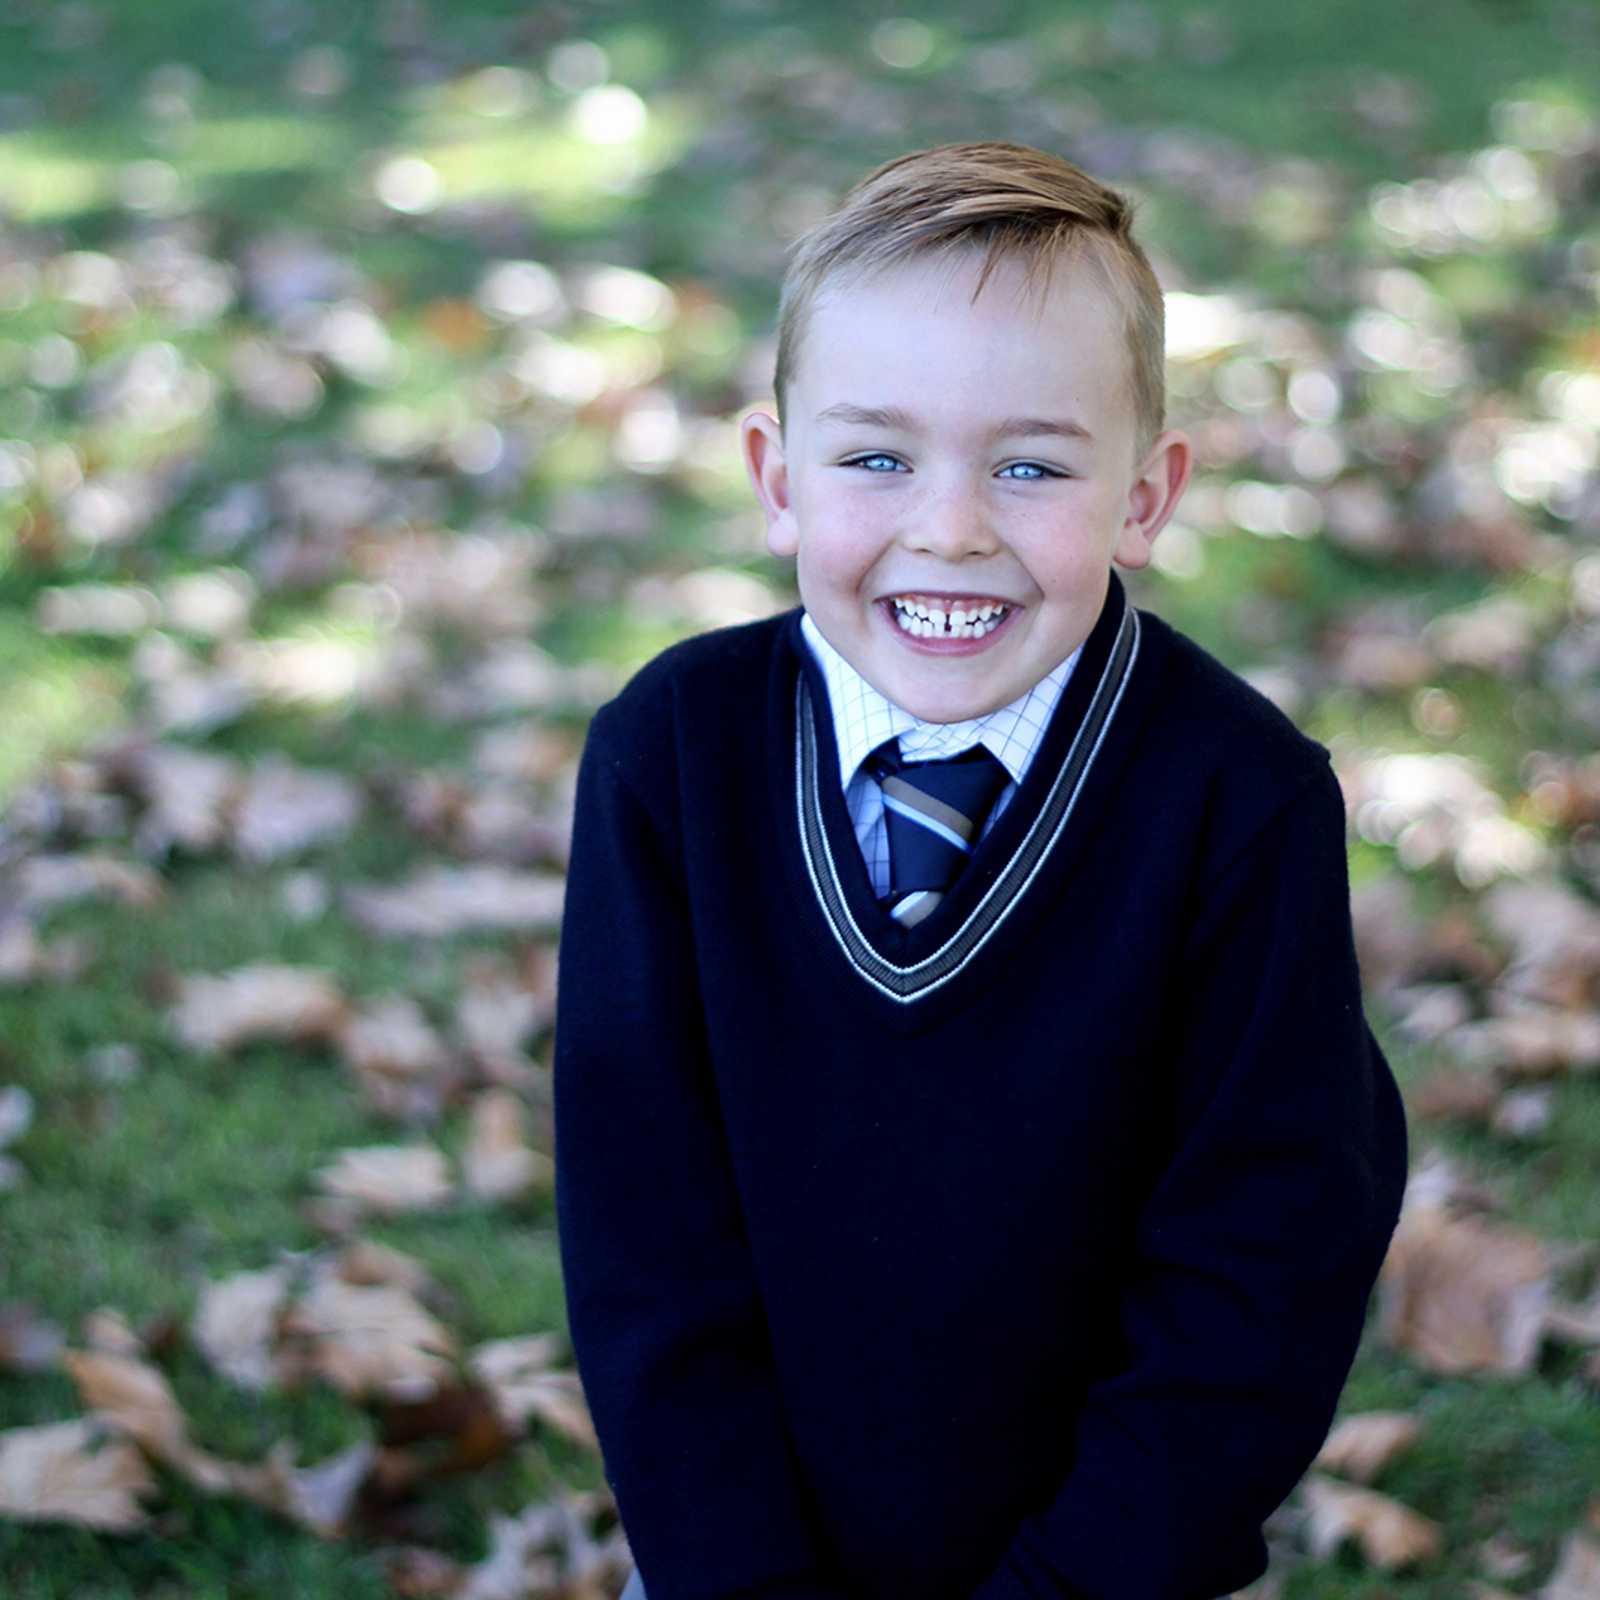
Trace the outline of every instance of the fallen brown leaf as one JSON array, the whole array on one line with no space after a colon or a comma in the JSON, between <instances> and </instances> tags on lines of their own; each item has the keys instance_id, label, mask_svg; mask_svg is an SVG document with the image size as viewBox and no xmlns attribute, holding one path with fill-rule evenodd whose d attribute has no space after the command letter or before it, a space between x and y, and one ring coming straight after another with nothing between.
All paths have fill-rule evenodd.
<instances>
[{"instance_id":1,"label":"fallen brown leaf","mask_svg":"<svg viewBox=\"0 0 1600 1600\"><path fill-rule=\"evenodd\" d=\"M506 1064L526 1064L522 1053L531 1037L552 1020L554 1007L553 985L543 970L528 972L529 962L523 962L521 969L499 957L478 955L467 963L455 1013L455 1031L475 1060L487 1069Z\"/></svg>"},{"instance_id":2,"label":"fallen brown leaf","mask_svg":"<svg viewBox=\"0 0 1600 1600\"><path fill-rule=\"evenodd\" d=\"M319 969L254 963L217 975L190 975L180 978L178 1000L169 1012L169 1022L182 1045L197 1051L222 1052L256 1040L316 1041L336 1038L346 1016L346 1002L331 976Z\"/></svg>"},{"instance_id":3,"label":"fallen brown leaf","mask_svg":"<svg viewBox=\"0 0 1600 1600\"><path fill-rule=\"evenodd\" d=\"M421 1299L436 1293L436 1285L427 1268L418 1260L398 1250L364 1239L355 1239L342 1249L333 1261L333 1275L342 1281L355 1285L372 1286L382 1285L397 1287Z\"/></svg>"},{"instance_id":4,"label":"fallen brown leaf","mask_svg":"<svg viewBox=\"0 0 1600 1600\"><path fill-rule=\"evenodd\" d=\"M232 811L232 841L235 854L242 860L259 863L275 861L346 834L362 814L363 798L359 785L338 773L305 769L274 754L259 760L239 790Z\"/></svg>"},{"instance_id":5,"label":"fallen brown leaf","mask_svg":"<svg viewBox=\"0 0 1600 1600\"><path fill-rule=\"evenodd\" d=\"M404 1290L390 1286L361 1286L344 1283L331 1276L318 1281L284 1316L285 1346L280 1371L288 1382L307 1374L322 1377L353 1399L371 1394L416 1397L430 1394L450 1379L456 1343L449 1331Z\"/></svg>"},{"instance_id":6,"label":"fallen brown leaf","mask_svg":"<svg viewBox=\"0 0 1600 1600\"><path fill-rule=\"evenodd\" d=\"M380 935L402 937L440 937L471 930L531 931L551 928L559 922L565 881L558 875L518 871L489 864L477 864L458 869L435 867L420 871L408 880L392 887L352 886L344 891L343 900L352 917L363 927Z\"/></svg>"},{"instance_id":7,"label":"fallen brown leaf","mask_svg":"<svg viewBox=\"0 0 1600 1600\"><path fill-rule=\"evenodd\" d=\"M294 1465L295 1449L288 1441L280 1440L273 1446L266 1465L253 1474L249 1496L325 1538L337 1537L346 1533L359 1496L373 1470L377 1452L371 1441L361 1441L312 1467L299 1468Z\"/></svg>"},{"instance_id":8,"label":"fallen brown leaf","mask_svg":"<svg viewBox=\"0 0 1600 1600\"><path fill-rule=\"evenodd\" d=\"M1555 1570L1546 1584L1539 1592L1539 1600L1595 1600L1600 1594L1600 1542L1583 1531L1572 1531L1563 1541Z\"/></svg>"},{"instance_id":9,"label":"fallen brown leaf","mask_svg":"<svg viewBox=\"0 0 1600 1600\"><path fill-rule=\"evenodd\" d=\"M1510 1579L1523 1575L1533 1563L1532 1552L1514 1542L1503 1532L1482 1542L1476 1549L1480 1563L1493 1578Z\"/></svg>"},{"instance_id":10,"label":"fallen brown leaf","mask_svg":"<svg viewBox=\"0 0 1600 1600\"><path fill-rule=\"evenodd\" d=\"M67 1350L60 1360L75 1382L84 1404L113 1426L159 1457L168 1458L188 1447L187 1419L165 1377L151 1365L132 1357L104 1352Z\"/></svg>"},{"instance_id":11,"label":"fallen brown leaf","mask_svg":"<svg viewBox=\"0 0 1600 1600\"><path fill-rule=\"evenodd\" d=\"M1600 1345L1600 1291L1596 1291L1587 1302L1577 1305L1556 1302L1548 1308L1545 1317L1545 1330L1551 1337L1570 1344L1585 1345Z\"/></svg>"},{"instance_id":12,"label":"fallen brown leaf","mask_svg":"<svg viewBox=\"0 0 1600 1600\"><path fill-rule=\"evenodd\" d=\"M334 1197L356 1201L366 1210L382 1215L438 1207L452 1199L453 1187L443 1153L427 1143L402 1146L373 1146L344 1150L335 1162L318 1170L314 1177L323 1190Z\"/></svg>"},{"instance_id":13,"label":"fallen brown leaf","mask_svg":"<svg viewBox=\"0 0 1600 1600\"><path fill-rule=\"evenodd\" d=\"M1413 1115L1426 1121L1457 1121L1482 1125L1487 1123L1493 1114L1500 1095L1500 1086L1495 1074L1487 1071L1472 1071L1450 1066L1442 1066L1434 1069L1412 1089L1406 1098Z\"/></svg>"},{"instance_id":14,"label":"fallen brown leaf","mask_svg":"<svg viewBox=\"0 0 1600 1600\"><path fill-rule=\"evenodd\" d=\"M111 898L128 905L144 907L158 903L166 891L160 877L144 864L119 859L102 852L87 851L73 854L39 855L22 862L17 869L17 885L23 908L31 911L90 898Z\"/></svg>"},{"instance_id":15,"label":"fallen brown leaf","mask_svg":"<svg viewBox=\"0 0 1600 1600\"><path fill-rule=\"evenodd\" d=\"M584 1524L590 1512L576 1496L563 1496L554 1501L531 1506L515 1518L490 1515L490 1554L471 1569L466 1583L458 1592L457 1600L528 1600L528 1596L555 1593L577 1600L603 1600L624 1581L633 1564L619 1527L603 1541L595 1542Z\"/></svg>"},{"instance_id":16,"label":"fallen brown leaf","mask_svg":"<svg viewBox=\"0 0 1600 1600\"><path fill-rule=\"evenodd\" d=\"M266 1390L275 1379L273 1349L294 1276L291 1268L284 1266L253 1272L243 1272L206 1286L194 1316L192 1332L195 1343L213 1367L239 1386L256 1391Z\"/></svg>"},{"instance_id":17,"label":"fallen brown leaf","mask_svg":"<svg viewBox=\"0 0 1600 1600\"><path fill-rule=\"evenodd\" d=\"M145 1342L134 1329L122 1311L116 1307L102 1306L86 1314L80 1326L82 1343L92 1351L129 1357L136 1360L141 1359L147 1354Z\"/></svg>"},{"instance_id":18,"label":"fallen brown leaf","mask_svg":"<svg viewBox=\"0 0 1600 1600\"><path fill-rule=\"evenodd\" d=\"M465 1583L468 1568L434 1550L419 1546L392 1546L380 1552L378 1557L387 1583L402 1600L447 1600L456 1595Z\"/></svg>"},{"instance_id":19,"label":"fallen brown leaf","mask_svg":"<svg viewBox=\"0 0 1600 1600\"><path fill-rule=\"evenodd\" d=\"M107 1438L104 1427L89 1418L0 1432L0 1514L25 1520L70 1522L109 1531L128 1532L145 1527L148 1519L138 1500L155 1492L156 1484L141 1453L133 1444L115 1437Z\"/></svg>"},{"instance_id":20,"label":"fallen brown leaf","mask_svg":"<svg viewBox=\"0 0 1600 1600\"><path fill-rule=\"evenodd\" d=\"M1354 1537L1367 1561L1389 1572L1438 1556L1444 1545L1439 1525L1398 1501L1370 1489L1357 1488L1313 1472L1302 1481L1302 1490L1309 1517L1309 1542L1313 1556L1323 1560L1348 1539Z\"/></svg>"},{"instance_id":21,"label":"fallen brown leaf","mask_svg":"<svg viewBox=\"0 0 1600 1600\"><path fill-rule=\"evenodd\" d=\"M194 1446L188 1434L188 1420L164 1376L149 1364L132 1357L96 1351L66 1351L61 1361L77 1385L82 1399L100 1420L127 1436L153 1458L161 1461L210 1494L230 1489L235 1467Z\"/></svg>"},{"instance_id":22,"label":"fallen brown leaf","mask_svg":"<svg viewBox=\"0 0 1600 1600\"><path fill-rule=\"evenodd\" d=\"M506 1201L516 1199L538 1184L547 1184L553 1179L553 1163L548 1156L530 1147L525 1138L525 1111L518 1097L506 1089L491 1089L477 1096L471 1108L471 1132L461 1160L467 1185L474 1193L489 1200Z\"/></svg>"},{"instance_id":23,"label":"fallen brown leaf","mask_svg":"<svg viewBox=\"0 0 1600 1600\"><path fill-rule=\"evenodd\" d=\"M577 1372L555 1369L554 1363L564 1352L564 1344L557 1335L539 1334L489 1341L474 1348L467 1356L468 1368L488 1386L509 1425L522 1430L535 1418L580 1444L598 1450L598 1443Z\"/></svg>"},{"instance_id":24,"label":"fallen brown leaf","mask_svg":"<svg viewBox=\"0 0 1600 1600\"><path fill-rule=\"evenodd\" d=\"M1379 1278L1379 1330L1381 1339L1438 1373L1490 1371L1516 1375L1530 1372L1536 1358L1550 1294L1553 1263L1542 1241L1526 1231L1477 1217L1451 1215L1440 1206L1408 1206L1396 1230Z\"/></svg>"},{"instance_id":25,"label":"fallen brown leaf","mask_svg":"<svg viewBox=\"0 0 1600 1600\"><path fill-rule=\"evenodd\" d=\"M1346 1416L1335 1426L1315 1460L1314 1466L1369 1484L1394 1457L1414 1444L1421 1431L1421 1419L1408 1413L1392 1411L1373 1411Z\"/></svg>"},{"instance_id":26,"label":"fallen brown leaf","mask_svg":"<svg viewBox=\"0 0 1600 1600\"><path fill-rule=\"evenodd\" d=\"M457 1093L464 1074L456 1058L426 1018L420 1006L408 996L394 994L364 1003L341 1027L337 1043L357 1078L364 1101L382 1115L413 1121L437 1119L447 1101Z\"/></svg>"},{"instance_id":27,"label":"fallen brown leaf","mask_svg":"<svg viewBox=\"0 0 1600 1600\"><path fill-rule=\"evenodd\" d=\"M207 853L222 846L228 829L227 810L239 781L239 765L225 756L180 746L155 743L127 747L109 760L109 771L128 785L145 803L135 834L135 844L143 854L160 857L174 846L192 853Z\"/></svg>"},{"instance_id":28,"label":"fallen brown leaf","mask_svg":"<svg viewBox=\"0 0 1600 1600\"><path fill-rule=\"evenodd\" d=\"M1554 1107L1552 1093L1547 1087L1509 1092L1502 1096L1495 1109L1489 1124L1492 1131L1506 1138L1524 1140L1536 1138L1549 1127Z\"/></svg>"},{"instance_id":29,"label":"fallen brown leaf","mask_svg":"<svg viewBox=\"0 0 1600 1600\"><path fill-rule=\"evenodd\" d=\"M388 1458L391 1481L403 1472L409 1486L426 1479L480 1468L503 1456L515 1440L518 1430L507 1423L490 1391L477 1381L457 1381L439 1387L434 1393L414 1399L386 1397L376 1402L381 1444ZM410 1459L402 1466L391 1458L406 1454Z\"/></svg>"}]
</instances>

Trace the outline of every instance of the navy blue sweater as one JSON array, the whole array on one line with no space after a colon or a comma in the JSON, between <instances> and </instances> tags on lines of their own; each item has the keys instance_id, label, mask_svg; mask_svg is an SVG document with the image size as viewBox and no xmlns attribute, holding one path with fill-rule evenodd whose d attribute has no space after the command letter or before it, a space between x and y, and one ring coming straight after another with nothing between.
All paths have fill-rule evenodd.
<instances>
[{"instance_id":1,"label":"navy blue sweater","mask_svg":"<svg viewBox=\"0 0 1600 1600\"><path fill-rule=\"evenodd\" d=\"M1190 640L1130 605L1114 575L1108 600L1024 783L937 911L908 931L876 905L842 799L826 690L792 613L685 641L646 666L594 719L582 762L561 954L555 1063L558 1219L572 1343L625 1529L651 1600L1026 1600L1206 1600L1249 1584L1266 1566L1260 1526L1316 1455L1356 1351L1369 1295L1398 1214L1408 1156L1400 1095L1363 1017L1351 932L1341 796L1324 749Z\"/></svg>"}]
</instances>

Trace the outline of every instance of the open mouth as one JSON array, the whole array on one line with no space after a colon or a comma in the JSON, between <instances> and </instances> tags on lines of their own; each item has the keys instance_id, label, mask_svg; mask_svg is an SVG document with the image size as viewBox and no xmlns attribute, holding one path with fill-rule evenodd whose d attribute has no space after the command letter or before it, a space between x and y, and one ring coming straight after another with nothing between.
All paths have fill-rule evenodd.
<instances>
[{"instance_id":1,"label":"open mouth","mask_svg":"<svg viewBox=\"0 0 1600 1600\"><path fill-rule=\"evenodd\" d=\"M921 597L915 595L891 596L888 603L896 624L905 632L917 638L979 639L998 628L1014 608L1009 603L986 597L973 597L960 599Z\"/></svg>"}]
</instances>

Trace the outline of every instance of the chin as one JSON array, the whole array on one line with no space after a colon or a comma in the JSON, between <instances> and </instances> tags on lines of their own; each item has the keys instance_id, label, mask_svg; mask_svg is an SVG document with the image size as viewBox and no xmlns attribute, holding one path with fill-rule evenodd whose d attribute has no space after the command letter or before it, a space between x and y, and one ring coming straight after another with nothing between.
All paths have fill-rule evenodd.
<instances>
[{"instance_id":1,"label":"chin","mask_svg":"<svg viewBox=\"0 0 1600 1600\"><path fill-rule=\"evenodd\" d=\"M902 698L891 696L905 710L922 721L933 723L950 723L967 721L984 716L1006 702L987 699L954 700L944 699L931 700L917 696Z\"/></svg>"}]
</instances>

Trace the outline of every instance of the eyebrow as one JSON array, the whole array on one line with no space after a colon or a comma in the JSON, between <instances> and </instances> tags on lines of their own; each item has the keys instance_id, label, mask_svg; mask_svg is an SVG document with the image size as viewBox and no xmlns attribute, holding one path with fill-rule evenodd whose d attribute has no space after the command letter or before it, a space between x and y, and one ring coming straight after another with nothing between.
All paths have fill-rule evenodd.
<instances>
[{"instance_id":1,"label":"eyebrow","mask_svg":"<svg viewBox=\"0 0 1600 1600\"><path fill-rule=\"evenodd\" d=\"M816 415L816 422L891 429L916 434L922 430L913 415L900 407L868 407L842 402L827 407ZM1017 416L1003 419L987 431L989 440L1015 436L1050 436L1094 442L1089 430L1075 420Z\"/></svg>"}]
</instances>

